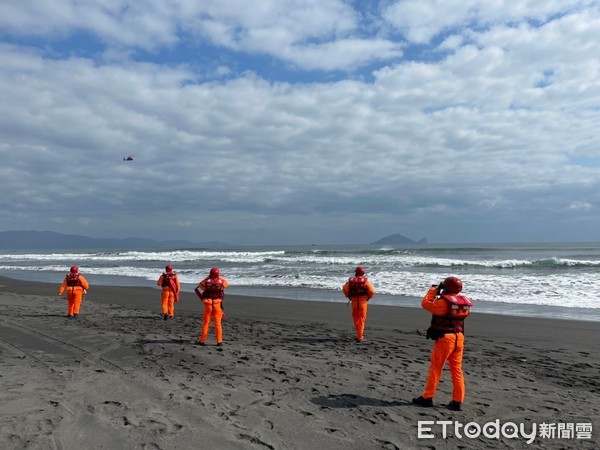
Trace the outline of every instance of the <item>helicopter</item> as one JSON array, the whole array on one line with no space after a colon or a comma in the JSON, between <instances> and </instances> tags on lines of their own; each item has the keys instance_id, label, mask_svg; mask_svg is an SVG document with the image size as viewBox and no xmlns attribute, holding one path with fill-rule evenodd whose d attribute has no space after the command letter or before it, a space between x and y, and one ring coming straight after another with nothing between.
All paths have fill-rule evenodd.
<instances>
[{"instance_id":1,"label":"helicopter","mask_svg":"<svg viewBox=\"0 0 600 450\"><path fill-rule=\"evenodd\" d=\"M125 156L123 157L123 161L133 161L133 156L130 155L126 157Z\"/></svg>"}]
</instances>

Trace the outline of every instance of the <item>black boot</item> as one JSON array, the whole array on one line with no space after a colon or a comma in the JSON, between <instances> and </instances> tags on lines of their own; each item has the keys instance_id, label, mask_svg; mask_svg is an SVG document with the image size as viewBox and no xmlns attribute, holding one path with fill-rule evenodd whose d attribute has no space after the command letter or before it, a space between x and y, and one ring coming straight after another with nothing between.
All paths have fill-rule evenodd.
<instances>
[{"instance_id":1,"label":"black boot","mask_svg":"<svg viewBox=\"0 0 600 450\"><path fill-rule=\"evenodd\" d=\"M425 398L421 396L420 396L416 398L413 398L412 403L419 406L426 407L433 407L433 402L432 398Z\"/></svg>"},{"instance_id":2,"label":"black boot","mask_svg":"<svg viewBox=\"0 0 600 450\"><path fill-rule=\"evenodd\" d=\"M454 411L460 411L462 410L462 406L461 402L459 402L452 400L447 406L448 409Z\"/></svg>"}]
</instances>

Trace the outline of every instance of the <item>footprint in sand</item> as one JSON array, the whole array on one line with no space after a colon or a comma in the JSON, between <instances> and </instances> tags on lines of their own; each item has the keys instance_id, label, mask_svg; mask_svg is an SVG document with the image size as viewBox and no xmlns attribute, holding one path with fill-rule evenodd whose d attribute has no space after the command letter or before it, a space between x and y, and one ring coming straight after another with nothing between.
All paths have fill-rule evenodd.
<instances>
[{"instance_id":1,"label":"footprint in sand","mask_svg":"<svg viewBox=\"0 0 600 450\"><path fill-rule=\"evenodd\" d=\"M339 437L345 438L347 436L346 433L339 429L331 428L326 428L325 432L326 431L329 434Z\"/></svg>"},{"instance_id":2,"label":"footprint in sand","mask_svg":"<svg viewBox=\"0 0 600 450\"><path fill-rule=\"evenodd\" d=\"M154 443L142 443L141 446L142 450L160 450L160 446Z\"/></svg>"},{"instance_id":3,"label":"footprint in sand","mask_svg":"<svg viewBox=\"0 0 600 450\"><path fill-rule=\"evenodd\" d=\"M380 448L385 449L401 450L399 449L401 448L397 446L391 442L378 439L376 439L376 441L380 447Z\"/></svg>"}]
</instances>

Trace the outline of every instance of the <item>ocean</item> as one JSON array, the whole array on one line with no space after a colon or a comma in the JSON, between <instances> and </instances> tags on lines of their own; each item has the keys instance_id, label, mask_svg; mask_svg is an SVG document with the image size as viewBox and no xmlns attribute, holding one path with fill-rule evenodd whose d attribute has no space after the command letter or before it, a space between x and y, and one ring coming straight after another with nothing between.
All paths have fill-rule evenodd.
<instances>
[{"instance_id":1,"label":"ocean","mask_svg":"<svg viewBox=\"0 0 600 450\"><path fill-rule=\"evenodd\" d=\"M0 275L24 280L60 283L71 265L77 265L91 284L154 287L166 264L172 264L180 277L183 290L192 292L197 283L207 275L211 267L218 267L231 284L228 292L236 294L331 302L346 302L340 288L358 265L363 266L378 293L371 303L384 305L420 307L420 301L430 285L437 284L447 276L454 275L462 279L465 293L474 301L474 311L510 315L600 321L600 243L566 243L536 244L435 244L404 246L376 245L330 245L188 249L61 251L0 251Z\"/></svg>"}]
</instances>

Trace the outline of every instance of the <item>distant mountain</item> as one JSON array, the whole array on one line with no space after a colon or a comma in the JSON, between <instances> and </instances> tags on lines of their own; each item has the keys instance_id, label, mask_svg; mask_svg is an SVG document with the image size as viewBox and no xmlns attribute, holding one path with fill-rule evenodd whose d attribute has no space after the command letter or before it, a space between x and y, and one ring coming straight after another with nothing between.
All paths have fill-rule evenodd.
<instances>
[{"instance_id":1,"label":"distant mountain","mask_svg":"<svg viewBox=\"0 0 600 450\"><path fill-rule=\"evenodd\" d=\"M166 248L196 248L226 246L231 245L224 243L215 241L200 243L196 243L185 240L171 240L161 241L149 239L137 238L116 239L102 238L94 238L77 235L69 235L47 231L30 231L10 231L0 232L0 249L20 250L31 249L131 249Z\"/></svg>"},{"instance_id":2,"label":"distant mountain","mask_svg":"<svg viewBox=\"0 0 600 450\"><path fill-rule=\"evenodd\" d=\"M422 240L416 241L412 240L398 233L382 238L376 241L371 243L377 245L399 245L422 244L426 244L428 243L426 238L420 239Z\"/></svg>"}]
</instances>

